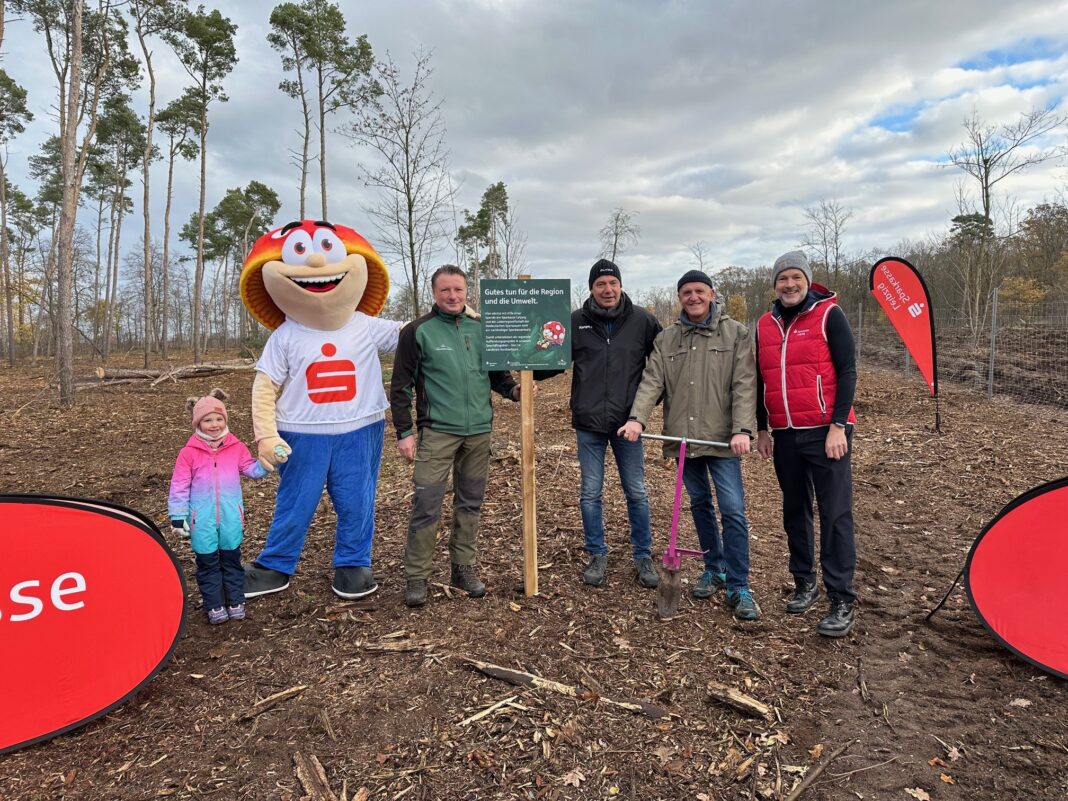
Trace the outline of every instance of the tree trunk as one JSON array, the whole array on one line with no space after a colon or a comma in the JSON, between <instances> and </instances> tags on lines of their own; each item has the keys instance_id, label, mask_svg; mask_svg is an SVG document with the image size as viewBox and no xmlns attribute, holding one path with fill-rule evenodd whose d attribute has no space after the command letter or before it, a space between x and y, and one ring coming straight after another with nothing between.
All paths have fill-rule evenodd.
<instances>
[{"instance_id":1,"label":"tree trunk","mask_svg":"<svg viewBox=\"0 0 1068 801\"><path fill-rule=\"evenodd\" d=\"M5 163L0 158L0 266L2 272L6 329L6 347L9 366L15 366L14 330L14 318L13 289L11 278L9 245L7 236L6 179Z\"/></svg>"},{"instance_id":2,"label":"tree trunk","mask_svg":"<svg viewBox=\"0 0 1068 801\"><path fill-rule=\"evenodd\" d=\"M153 69L151 55L139 25L138 36L143 54L149 81L149 98L145 145L142 158L143 180L144 255L144 353L143 366L147 369L152 365L152 345L149 333L152 326L153 313L151 251L150 194L150 166L152 151L152 141L156 96L156 82Z\"/></svg>"},{"instance_id":3,"label":"tree trunk","mask_svg":"<svg viewBox=\"0 0 1068 801\"><path fill-rule=\"evenodd\" d=\"M58 277L57 287L58 303L57 340L56 347L59 378L59 399L61 407L68 408L73 406L75 398L73 359L73 323L72 314L73 264L74 260L73 245L80 177L76 168L76 143L82 75L82 29L83 3L75 2L72 6L70 73L66 99L61 98L61 105L65 106L63 125L61 127L60 146L62 158L62 200L59 227L59 241L56 245Z\"/></svg>"},{"instance_id":4,"label":"tree trunk","mask_svg":"<svg viewBox=\"0 0 1068 801\"><path fill-rule=\"evenodd\" d=\"M175 153L172 145L169 162L164 219L164 228L162 264L162 314L161 357L164 361L168 358L169 330L169 253L170 218L173 195L173 172Z\"/></svg>"},{"instance_id":5,"label":"tree trunk","mask_svg":"<svg viewBox=\"0 0 1068 801\"><path fill-rule=\"evenodd\" d=\"M325 101L322 70L320 66L318 77L318 105L319 127L319 143L320 151L319 155L320 167L322 213L321 221L328 221L327 198L326 144L325 137Z\"/></svg>"},{"instance_id":6,"label":"tree trunk","mask_svg":"<svg viewBox=\"0 0 1068 801\"><path fill-rule=\"evenodd\" d=\"M200 183L198 217L198 229L197 252L194 283L193 324L193 360L195 364L201 361L201 328L202 294L204 267L205 194L206 190L206 149L207 109L205 104L201 115L200 138ZM207 86L202 86L202 91L206 97Z\"/></svg>"}]
</instances>

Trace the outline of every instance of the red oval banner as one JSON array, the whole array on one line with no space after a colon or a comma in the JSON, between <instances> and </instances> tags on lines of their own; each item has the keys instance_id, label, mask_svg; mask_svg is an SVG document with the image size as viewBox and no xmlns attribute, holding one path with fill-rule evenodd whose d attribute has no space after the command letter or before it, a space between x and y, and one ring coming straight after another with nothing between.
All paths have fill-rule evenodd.
<instances>
[{"instance_id":1,"label":"red oval banner","mask_svg":"<svg viewBox=\"0 0 1068 801\"><path fill-rule=\"evenodd\" d=\"M104 502L49 497L0 495L0 720L0 753L5 753L73 729L121 705L159 672L174 650L183 627L186 598L184 583L178 563L151 521L136 512Z\"/></svg>"},{"instance_id":2,"label":"red oval banner","mask_svg":"<svg viewBox=\"0 0 1068 801\"><path fill-rule=\"evenodd\" d=\"M1035 488L1011 501L983 530L973 545L965 565L965 584L969 599L980 620L1003 645L1040 668L1063 678L1068 678L1068 558L1068 477Z\"/></svg>"}]
</instances>

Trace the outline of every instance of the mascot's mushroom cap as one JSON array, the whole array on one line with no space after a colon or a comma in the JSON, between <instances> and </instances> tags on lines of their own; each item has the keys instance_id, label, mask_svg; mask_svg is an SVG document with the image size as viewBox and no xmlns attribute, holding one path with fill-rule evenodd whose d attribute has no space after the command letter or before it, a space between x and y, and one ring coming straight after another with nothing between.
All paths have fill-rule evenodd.
<instances>
[{"instance_id":1,"label":"mascot's mushroom cap","mask_svg":"<svg viewBox=\"0 0 1068 801\"><path fill-rule=\"evenodd\" d=\"M298 226L291 224L269 231L257 240L245 260L242 269L239 282L240 293L243 303L255 319L270 330L276 329L285 319L285 315L266 291L262 275L262 267L268 261L282 261L282 248L288 233L300 228L312 233L316 227L315 221L305 220ZM367 282L365 290L355 310L376 317L386 305L390 285L388 272L382 259L370 244L356 231L343 225L330 225L345 245L347 254L358 254L364 258L367 264Z\"/></svg>"}]
</instances>

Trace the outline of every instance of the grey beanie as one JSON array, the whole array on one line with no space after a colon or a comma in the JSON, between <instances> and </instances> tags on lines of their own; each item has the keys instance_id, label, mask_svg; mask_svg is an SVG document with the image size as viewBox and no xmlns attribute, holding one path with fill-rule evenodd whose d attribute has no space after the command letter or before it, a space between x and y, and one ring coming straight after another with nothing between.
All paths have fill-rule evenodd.
<instances>
[{"instance_id":1,"label":"grey beanie","mask_svg":"<svg viewBox=\"0 0 1068 801\"><path fill-rule=\"evenodd\" d=\"M808 260L803 251L798 250L794 250L781 255L774 263L772 274L772 282L774 284L779 274L788 269L799 269L805 276L807 283L811 288L812 282L812 275Z\"/></svg>"}]
</instances>

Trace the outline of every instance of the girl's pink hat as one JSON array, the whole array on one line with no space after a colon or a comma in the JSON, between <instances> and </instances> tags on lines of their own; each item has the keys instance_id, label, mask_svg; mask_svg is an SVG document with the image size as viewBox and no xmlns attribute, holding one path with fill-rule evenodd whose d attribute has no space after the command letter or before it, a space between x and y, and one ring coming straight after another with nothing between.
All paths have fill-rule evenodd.
<instances>
[{"instance_id":1,"label":"girl's pink hat","mask_svg":"<svg viewBox=\"0 0 1068 801\"><path fill-rule=\"evenodd\" d=\"M213 413L221 414L228 426L228 413L223 402L229 397L221 388L213 388L209 394L198 399L194 398L187 399L187 410L191 411L193 428L198 430L203 418Z\"/></svg>"}]
</instances>

